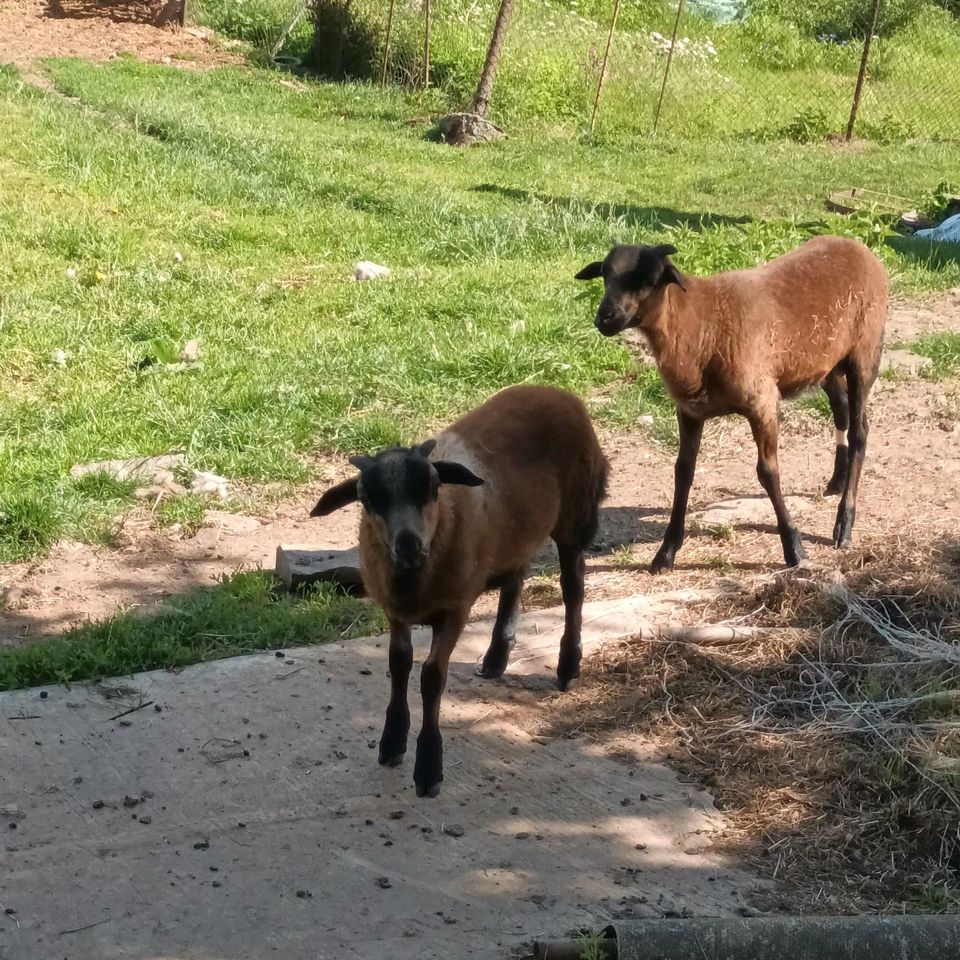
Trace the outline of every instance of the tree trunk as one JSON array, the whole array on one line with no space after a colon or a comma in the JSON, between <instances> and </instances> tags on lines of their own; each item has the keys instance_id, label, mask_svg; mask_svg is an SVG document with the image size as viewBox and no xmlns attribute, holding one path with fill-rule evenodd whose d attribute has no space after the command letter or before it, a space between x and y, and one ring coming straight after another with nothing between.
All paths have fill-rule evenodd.
<instances>
[{"instance_id":1,"label":"tree trunk","mask_svg":"<svg viewBox=\"0 0 960 960\"><path fill-rule=\"evenodd\" d=\"M484 117L488 108L501 56L503 45L516 0L501 0L485 62L482 71L472 107L472 112L479 116Z\"/></svg>"}]
</instances>

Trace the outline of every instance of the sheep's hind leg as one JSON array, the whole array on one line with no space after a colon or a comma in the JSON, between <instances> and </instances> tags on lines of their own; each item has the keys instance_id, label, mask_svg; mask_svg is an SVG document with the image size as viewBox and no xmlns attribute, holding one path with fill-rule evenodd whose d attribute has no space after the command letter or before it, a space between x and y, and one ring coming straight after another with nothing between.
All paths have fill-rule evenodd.
<instances>
[{"instance_id":1,"label":"sheep's hind leg","mask_svg":"<svg viewBox=\"0 0 960 960\"><path fill-rule=\"evenodd\" d=\"M560 690L566 690L570 682L580 676L582 612L584 593L585 562L583 549L578 546L557 543L561 572L560 576L562 595L565 608L565 625L560 647L557 671L558 686Z\"/></svg>"},{"instance_id":2,"label":"sheep's hind leg","mask_svg":"<svg viewBox=\"0 0 960 960\"><path fill-rule=\"evenodd\" d=\"M381 765L396 766L401 762L406 751L410 722L410 715L407 698L408 680L412 667L413 655L410 626L396 621L390 621L389 663L391 682L391 696L379 745L379 761Z\"/></svg>"},{"instance_id":3,"label":"sheep's hind leg","mask_svg":"<svg viewBox=\"0 0 960 960\"><path fill-rule=\"evenodd\" d=\"M673 568L675 555L682 545L684 538L686 513L690 490L693 482L703 429L703 422L678 411L679 437L679 451L675 465L675 479L674 496L669 523L661 546L651 564L651 573L659 573Z\"/></svg>"},{"instance_id":4,"label":"sheep's hind leg","mask_svg":"<svg viewBox=\"0 0 960 960\"><path fill-rule=\"evenodd\" d=\"M524 573L521 569L512 574L501 584L497 615L490 645L477 669L477 674L486 679L493 679L501 677L506 669L511 651L515 644L515 632Z\"/></svg>"},{"instance_id":5,"label":"sheep's hind leg","mask_svg":"<svg viewBox=\"0 0 960 960\"><path fill-rule=\"evenodd\" d=\"M796 566L806 558L799 531L793 523L781 492L777 452L778 430L776 409L771 417L753 416L749 419L758 450L757 475L761 484L771 500L776 515L785 561L788 566Z\"/></svg>"},{"instance_id":6,"label":"sheep's hind leg","mask_svg":"<svg viewBox=\"0 0 960 960\"><path fill-rule=\"evenodd\" d=\"M847 435L850 424L849 404L846 386L841 382L839 374L834 370L824 382L823 388L829 400L836 431L836 443L833 473L824 491L825 496L841 495L845 489L849 462L849 451Z\"/></svg>"},{"instance_id":7,"label":"sheep's hind leg","mask_svg":"<svg viewBox=\"0 0 960 960\"><path fill-rule=\"evenodd\" d=\"M864 459L869 428L866 416L865 405L867 396L873 380L867 380L862 371L851 364L847 376L850 415L849 438L849 467L845 486L838 509L837 518L834 530L834 544L838 549L850 546L852 538L852 530L855 519L859 481Z\"/></svg>"}]
</instances>

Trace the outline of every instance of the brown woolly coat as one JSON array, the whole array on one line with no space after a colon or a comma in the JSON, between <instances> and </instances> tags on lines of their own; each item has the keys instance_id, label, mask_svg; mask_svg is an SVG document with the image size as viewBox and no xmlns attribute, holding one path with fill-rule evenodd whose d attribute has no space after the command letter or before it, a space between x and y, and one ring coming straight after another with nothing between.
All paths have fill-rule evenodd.
<instances>
[{"instance_id":1,"label":"brown woolly coat","mask_svg":"<svg viewBox=\"0 0 960 960\"><path fill-rule=\"evenodd\" d=\"M854 356L863 368L877 372L887 311L888 277L884 265L863 243L847 238L822 235L759 267L701 278L684 275L685 291L671 283L641 323L668 389L681 410L699 419L759 409L774 388L786 398L821 382L845 357Z\"/></svg>"},{"instance_id":2,"label":"brown woolly coat","mask_svg":"<svg viewBox=\"0 0 960 960\"><path fill-rule=\"evenodd\" d=\"M442 485L427 522L433 524L429 556L411 591L400 592L395 588L382 524L364 512L360 528L361 572L366 590L391 618L409 623L431 623L443 612L458 610L465 614L479 594L513 572L526 568L546 538L586 547L596 528L596 505L605 488L608 466L583 403L571 394L553 387L522 385L505 389L440 433L429 459L459 461L485 481L481 486Z\"/></svg>"}]
</instances>

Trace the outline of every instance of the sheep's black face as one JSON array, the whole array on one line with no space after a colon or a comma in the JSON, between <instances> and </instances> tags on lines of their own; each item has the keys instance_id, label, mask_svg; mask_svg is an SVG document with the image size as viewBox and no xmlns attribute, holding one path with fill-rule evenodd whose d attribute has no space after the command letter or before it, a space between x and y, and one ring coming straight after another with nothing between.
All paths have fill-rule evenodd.
<instances>
[{"instance_id":1,"label":"sheep's black face","mask_svg":"<svg viewBox=\"0 0 960 960\"><path fill-rule=\"evenodd\" d=\"M587 280L603 277L604 295L597 312L594 325L604 336L612 336L631 326L641 326L653 295L671 283L683 284L679 273L669 260L669 255L678 252L671 245L651 246L618 245L613 247L604 260L589 264L576 275L576 279Z\"/></svg>"},{"instance_id":2,"label":"sheep's black face","mask_svg":"<svg viewBox=\"0 0 960 960\"><path fill-rule=\"evenodd\" d=\"M355 458L361 471L357 495L364 509L381 529L395 570L403 572L413 572L422 568L429 554L429 545L432 534L431 514L437 499L440 482L437 472L418 449L385 450L374 458Z\"/></svg>"},{"instance_id":3,"label":"sheep's black face","mask_svg":"<svg viewBox=\"0 0 960 960\"><path fill-rule=\"evenodd\" d=\"M378 539L388 551L395 571L401 575L408 576L423 568L429 555L430 545L437 523L438 489L443 484L478 486L485 482L463 465L453 461L427 459L437 443L434 439L411 448L392 448L381 452L376 457L362 456L353 457L349 460L360 472L359 476L342 481L326 491L311 512L314 517L325 516L359 499Z\"/></svg>"}]
</instances>

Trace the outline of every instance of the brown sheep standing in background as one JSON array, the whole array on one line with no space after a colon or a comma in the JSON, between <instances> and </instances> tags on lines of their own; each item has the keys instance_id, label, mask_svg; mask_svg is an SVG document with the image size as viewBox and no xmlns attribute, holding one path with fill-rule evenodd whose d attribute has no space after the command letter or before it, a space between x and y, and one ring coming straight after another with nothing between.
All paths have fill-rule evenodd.
<instances>
[{"instance_id":1,"label":"brown sheep standing in background","mask_svg":"<svg viewBox=\"0 0 960 960\"><path fill-rule=\"evenodd\" d=\"M582 281L602 277L605 291L594 324L607 337L633 326L643 331L677 409L680 437L672 511L664 540L652 563L652 573L670 569L683 540L686 509L705 420L737 413L748 418L758 449L758 477L774 506L786 564L797 565L806 555L781 493L777 455L779 401L820 384L828 396L838 435L834 471L825 493L842 494L834 530L835 547L846 547L850 543L868 431L865 404L878 372L887 311L888 275L881 261L860 241L832 236L819 236L762 266L700 278L682 275L670 261L674 246L615 246L603 261L592 262L575 276Z\"/></svg>"}]
</instances>

